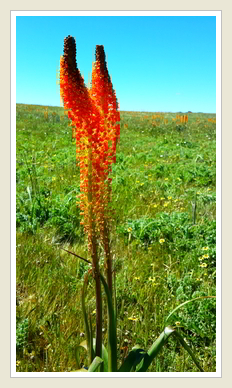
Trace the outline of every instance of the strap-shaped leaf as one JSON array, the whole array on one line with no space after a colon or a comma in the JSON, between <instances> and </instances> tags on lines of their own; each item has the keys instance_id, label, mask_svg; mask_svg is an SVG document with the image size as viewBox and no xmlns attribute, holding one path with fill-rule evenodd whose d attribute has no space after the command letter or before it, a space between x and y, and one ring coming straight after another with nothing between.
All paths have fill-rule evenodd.
<instances>
[{"instance_id":1,"label":"strap-shaped leaf","mask_svg":"<svg viewBox=\"0 0 232 388\"><path fill-rule=\"evenodd\" d=\"M190 348L179 333L173 328L169 326L164 329L164 330L148 351L136 369L136 372L146 372L151 363L156 356L160 351L166 342L169 337L173 334L180 342L184 348L184 349L188 351L189 354L198 368L203 372L204 372L194 354Z\"/></svg>"},{"instance_id":2,"label":"strap-shaped leaf","mask_svg":"<svg viewBox=\"0 0 232 388\"><path fill-rule=\"evenodd\" d=\"M108 314L109 319L109 323L108 328L109 326L108 335L108 372L116 372L117 370L117 339L116 326L114 309L113 308L111 295L107 284L103 276L100 274L101 281L102 281L107 298Z\"/></svg>"},{"instance_id":3,"label":"strap-shaped leaf","mask_svg":"<svg viewBox=\"0 0 232 388\"><path fill-rule=\"evenodd\" d=\"M176 330L169 326L164 329L164 330L150 348L136 369L136 372L146 372L148 368L153 360L155 358L162 348L171 334Z\"/></svg>"},{"instance_id":4,"label":"strap-shaped leaf","mask_svg":"<svg viewBox=\"0 0 232 388\"><path fill-rule=\"evenodd\" d=\"M107 350L103 344L102 346L102 357L104 364L104 372L108 372L108 354ZM88 351L87 341L85 340L79 344L76 348L76 357L78 356L79 358L79 351L82 347L83 348L87 351ZM93 339L93 354L95 355L96 344L96 340L94 337ZM79 359L78 357L77 365L79 366Z\"/></svg>"},{"instance_id":5,"label":"strap-shaped leaf","mask_svg":"<svg viewBox=\"0 0 232 388\"><path fill-rule=\"evenodd\" d=\"M96 372L99 367L103 362L103 361L100 357L96 356L93 361L89 367L88 372Z\"/></svg>"},{"instance_id":6,"label":"strap-shaped leaf","mask_svg":"<svg viewBox=\"0 0 232 388\"><path fill-rule=\"evenodd\" d=\"M196 365L200 370L201 372L205 372L204 371L198 361L195 355L183 338L180 334L180 333L176 331L173 333L174 335L180 342L184 348L189 354Z\"/></svg>"},{"instance_id":7,"label":"strap-shaped leaf","mask_svg":"<svg viewBox=\"0 0 232 388\"><path fill-rule=\"evenodd\" d=\"M84 277L84 284L83 286L81 298L82 302L82 309L84 318L84 322L86 334L87 342L87 350L89 358L89 365L92 362L95 355L94 353L92 339L92 330L89 325L88 320L85 304L85 296L87 288L88 280L88 273L86 273Z\"/></svg>"},{"instance_id":8,"label":"strap-shaped leaf","mask_svg":"<svg viewBox=\"0 0 232 388\"><path fill-rule=\"evenodd\" d=\"M145 356L147 354L143 349L134 347L132 350L131 350L121 366L118 371L119 372L131 372L135 370L137 365L138 365Z\"/></svg>"},{"instance_id":9,"label":"strap-shaped leaf","mask_svg":"<svg viewBox=\"0 0 232 388\"><path fill-rule=\"evenodd\" d=\"M92 325L91 314L89 314L89 351L88 349L89 355L90 363L92 362L95 356L96 352L96 348L93 347L93 336Z\"/></svg>"},{"instance_id":10,"label":"strap-shaped leaf","mask_svg":"<svg viewBox=\"0 0 232 388\"><path fill-rule=\"evenodd\" d=\"M179 305L170 313L166 319L166 323L172 315L178 310L185 305L189 303L193 302L197 300L200 300L210 298L216 298L216 296L203 296L199 297L186 301L183 303Z\"/></svg>"},{"instance_id":11,"label":"strap-shaped leaf","mask_svg":"<svg viewBox=\"0 0 232 388\"><path fill-rule=\"evenodd\" d=\"M107 350L103 344L102 345L102 355L101 359L102 357L104 364L104 372L108 372L108 354ZM96 347L96 340L97 339L93 338L93 347L95 353Z\"/></svg>"},{"instance_id":12,"label":"strap-shaped leaf","mask_svg":"<svg viewBox=\"0 0 232 388\"><path fill-rule=\"evenodd\" d=\"M75 350L75 355L77 367L80 368L80 352L83 348L84 349L88 352L87 340L86 342L86 340L80 343L80 344L76 346L74 352Z\"/></svg>"}]
</instances>

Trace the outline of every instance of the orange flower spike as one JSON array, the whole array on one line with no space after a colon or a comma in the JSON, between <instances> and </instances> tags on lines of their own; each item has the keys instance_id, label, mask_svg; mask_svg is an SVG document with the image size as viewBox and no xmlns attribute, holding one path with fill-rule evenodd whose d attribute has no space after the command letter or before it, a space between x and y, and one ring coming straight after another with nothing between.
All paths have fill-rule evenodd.
<instances>
[{"instance_id":1,"label":"orange flower spike","mask_svg":"<svg viewBox=\"0 0 232 388\"><path fill-rule=\"evenodd\" d=\"M92 233L98 232L104 239L104 244L109 254L108 241L108 222L110 219L107 207L110 197L110 182L109 173L111 169L111 164L116 161L116 147L120 134L120 114L118 108L118 104L111 80L108 73L103 46L96 46L96 61L93 66L92 81L91 91L87 89L83 79L77 67L76 60L76 46L74 38L68 36L64 42L64 54L60 62L60 84L61 96L64 103L64 108L69 110L69 117L75 126L76 138L76 156L80 169L80 205L84 218L84 227L88 236L90 252L93 252L95 238Z\"/></svg>"},{"instance_id":2,"label":"orange flower spike","mask_svg":"<svg viewBox=\"0 0 232 388\"><path fill-rule=\"evenodd\" d=\"M79 130L76 132L83 132L82 124L85 122L88 124L84 129L89 128L94 126L95 122L99 121L99 113L92 103L87 87L85 86L83 77L81 75L76 63L76 46L75 39L69 35L64 41L64 54L61 58L60 65L60 87L61 95L63 99L64 103L64 108L70 110L69 117L75 122L76 126L78 125Z\"/></svg>"},{"instance_id":3,"label":"orange flower spike","mask_svg":"<svg viewBox=\"0 0 232 388\"><path fill-rule=\"evenodd\" d=\"M120 114L118 110L118 105L115 92L109 75L105 59L104 46L96 45L96 61L93 66L92 76L92 80L91 95L95 103L99 108L104 116L105 120L104 119L105 125L103 130L104 134L104 138L108 141L112 141L112 144L116 143L120 135L120 125L115 123L120 121ZM115 157L115 151L116 150L112 149L114 154Z\"/></svg>"},{"instance_id":4,"label":"orange flower spike","mask_svg":"<svg viewBox=\"0 0 232 388\"><path fill-rule=\"evenodd\" d=\"M64 108L69 109L69 116L76 128L77 161L78 159L80 162L80 190L85 193L85 197L88 195L88 190L92 191L89 186L89 182L87 178L88 174L88 167L85 166L85 161L88 156L87 148L91 145L91 137L93 129L99 125L98 122L100 118L100 115L96 108L92 103L88 90L85 85L82 77L77 67L76 60L76 46L74 38L69 35L64 41L64 54L60 62L60 83L61 95L64 102ZM87 228L90 221L87 206L87 199L82 197L84 214L84 222Z\"/></svg>"},{"instance_id":5,"label":"orange flower spike","mask_svg":"<svg viewBox=\"0 0 232 388\"><path fill-rule=\"evenodd\" d=\"M95 150L97 155L95 169L100 181L96 181L96 198L97 208L95 213L100 232L101 239L103 243L105 254L105 266L107 274L107 282L111 293L112 291L112 262L109 241L109 223L110 221L108 205L110 198L110 185L111 181L108 178L111 168L111 164L116 161L116 146L120 133L120 126L118 122L120 121L120 115L118 109L118 105L115 92L113 88L111 80L109 76L105 59L104 46L96 46L96 61L93 65L92 78L92 86L90 91L92 99L101 113L102 119L100 126L99 142Z\"/></svg>"}]
</instances>

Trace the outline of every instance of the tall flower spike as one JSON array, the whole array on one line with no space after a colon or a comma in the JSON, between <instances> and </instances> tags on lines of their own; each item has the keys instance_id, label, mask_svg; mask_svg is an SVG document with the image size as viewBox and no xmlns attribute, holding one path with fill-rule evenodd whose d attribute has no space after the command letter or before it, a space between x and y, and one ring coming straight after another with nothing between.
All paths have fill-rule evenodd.
<instances>
[{"instance_id":1,"label":"tall flower spike","mask_svg":"<svg viewBox=\"0 0 232 388\"><path fill-rule=\"evenodd\" d=\"M102 129L101 138L103 142L102 161L105 170L105 174L102 175L101 186L101 203L105 202L104 206L100 207L99 218L101 240L103 244L105 253L105 265L109 289L112 295L112 263L109 238L109 226L110 218L108 212L108 204L110 200L110 190L111 188L109 175L112 163L116 161L116 146L120 133L120 127L118 123L120 119L120 116L118 110L118 105L115 92L109 75L105 58L104 46L100 45L96 45L96 60L93 66L91 91L90 89L91 96L95 104L99 109L104 120L104 125Z\"/></svg>"},{"instance_id":2,"label":"tall flower spike","mask_svg":"<svg viewBox=\"0 0 232 388\"><path fill-rule=\"evenodd\" d=\"M64 54L60 62L60 85L61 93L64 103L64 108L69 109L69 117L75 125L76 129L76 139L77 157L80 167L80 180L81 202L80 208L83 211L85 231L88 237L88 248L92 258L92 266L95 279L96 289L96 355L101 356L102 346L102 310L101 289L97 243L96 217L95 214L97 191L95 180L95 153L93 147L93 136L98 134L100 131L101 117L97 107L93 103L88 90L85 85L76 63L76 45L74 37L68 36L64 41Z\"/></svg>"},{"instance_id":3,"label":"tall flower spike","mask_svg":"<svg viewBox=\"0 0 232 388\"><path fill-rule=\"evenodd\" d=\"M61 96L64 102L64 108L68 110L68 115L75 127L77 159L80 169L80 208L82 212L84 229L88 237L88 249L92 258L93 268L93 272L96 282L96 319L97 323L96 344L96 353L100 356L101 346L101 335L100 331L101 323L101 297L97 243L100 238L104 245L106 260L105 262L108 269L108 284L111 291L112 289L112 277L111 262L109 242L109 228L110 216L108 206L110 198L110 186L111 180L109 177L112 163L116 161L116 146L120 131L118 106L115 93L109 76L105 59L104 46L96 46L96 61L93 66L92 83L92 89L88 90L80 73L76 61L76 45L74 37L68 36L64 42L64 54L60 62L60 84Z\"/></svg>"}]
</instances>

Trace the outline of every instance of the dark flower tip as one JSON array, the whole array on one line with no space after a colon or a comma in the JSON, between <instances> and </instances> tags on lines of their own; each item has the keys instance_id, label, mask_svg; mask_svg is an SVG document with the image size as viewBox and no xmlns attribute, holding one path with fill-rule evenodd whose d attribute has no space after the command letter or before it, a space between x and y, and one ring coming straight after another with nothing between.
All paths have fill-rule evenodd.
<instances>
[{"instance_id":1,"label":"dark flower tip","mask_svg":"<svg viewBox=\"0 0 232 388\"><path fill-rule=\"evenodd\" d=\"M111 82L110 76L109 76L107 67L106 58L104 50L104 46L102 45L96 45L96 62L99 62L100 64L101 73L104 75L110 84Z\"/></svg>"},{"instance_id":2,"label":"dark flower tip","mask_svg":"<svg viewBox=\"0 0 232 388\"><path fill-rule=\"evenodd\" d=\"M96 45L96 61L98 61L102 64L106 63L105 62L105 57L104 46L102 45Z\"/></svg>"},{"instance_id":3,"label":"dark flower tip","mask_svg":"<svg viewBox=\"0 0 232 388\"><path fill-rule=\"evenodd\" d=\"M71 36L69 35L68 37L64 39L64 59L73 70L74 70L77 68L76 59L76 44L75 39Z\"/></svg>"}]
</instances>

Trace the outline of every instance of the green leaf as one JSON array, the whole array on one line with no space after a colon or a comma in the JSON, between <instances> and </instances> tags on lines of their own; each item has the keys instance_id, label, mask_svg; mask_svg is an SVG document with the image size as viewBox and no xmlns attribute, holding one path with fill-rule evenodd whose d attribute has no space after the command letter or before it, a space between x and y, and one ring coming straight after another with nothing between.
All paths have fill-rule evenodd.
<instances>
[{"instance_id":1,"label":"green leaf","mask_svg":"<svg viewBox=\"0 0 232 388\"><path fill-rule=\"evenodd\" d=\"M98 368L103 362L103 361L100 357L96 356L93 361L89 367L88 372L96 372Z\"/></svg>"},{"instance_id":2,"label":"green leaf","mask_svg":"<svg viewBox=\"0 0 232 388\"><path fill-rule=\"evenodd\" d=\"M89 314L89 328L90 326L89 335L89 351L88 349L89 355L90 363L92 362L95 356L96 351L97 350L93 348L93 336L92 327L91 314Z\"/></svg>"},{"instance_id":3,"label":"green leaf","mask_svg":"<svg viewBox=\"0 0 232 388\"><path fill-rule=\"evenodd\" d=\"M80 351L82 347L82 345L79 345L75 346L75 350L74 348L76 362L78 369L80 366L80 356L79 358Z\"/></svg>"},{"instance_id":4,"label":"green leaf","mask_svg":"<svg viewBox=\"0 0 232 388\"><path fill-rule=\"evenodd\" d=\"M108 354L107 350L103 344L102 345L102 355L101 359L102 357L104 364L104 372L108 372ZM97 339L93 338L93 343L94 353L96 349L96 340Z\"/></svg>"},{"instance_id":5,"label":"green leaf","mask_svg":"<svg viewBox=\"0 0 232 388\"><path fill-rule=\"evenodd\" d=\"M75 347L75 355L77 367L80 368L80 357L79 357L81 349L83 348L84 349L88 352L87 341L83 341L83 342Z\"/></svg>"},{"instance_id":6,"label":"green leaf","mask_svg":"<svg viewBox=\"0 0 232 388\"><path fill-rule=\"evenodd\" d=\"M104 346L103 344L102 347L102 358L104 362L104 372L108 372L108 353L105 347Z\"/></svg>"},{"instance_id":7,"label":"green leaf","mask_svg":"<svg viewBox=\"0 0 232 388\"><path fill-rule=\"evenodd\" d=\"M136 370L136 372L146 372L151 363L160 351L166 342L170 335L174 333L175 329L168 325L150 348L145 356L138 366Z\"/></svg>"},{"instance_id":8,"label":"green leaf","mask_svg":"<svg viewBox=\"0 0 232 388\"><path fill-rule=\"evenodd\" d=\"M89 358L89 365L93 361L95 354L94 354L92 338L92 328L89 326L87 314L85 304L85 296L87 288L88 282L88 273L86 273L84 279L84 283L82 291L81 299L82 303L82 309L84 318L84 322L86 334L87 342L87 350Z\"/></svg>"},{"instance_id":9,"label":"green leaf","mask_svg":"<svg viewBox=\"0 0 232 388\"><path fill-rule=\"evenodd\" d=\"M169 321L168 320L174 313L175 312L179 309L185 305L194 301L208 298L216 298L216 296L201 296L203 297L198 297L185 302L176 307L168 316L169 317L167 317L165 322Z\"/></svg>"},{"instance_id":10,"label":"green leaf","mask_svg":"<svg viewBox=\"0 0 232 388\"><path fill-rule=\"evenodd\" d=\"M189 354L198 368L199 368L201 372L205 372L204 371L200 365L196 357L188 345L180 334L176 331L173 333L174 335L180 342L184 348Z\"/></svg>"},{"instance_id":11,"label":"green leaf","mask_svg":"<svg viewBox=\"0 0 232 388\"><path fill-rule=\"evenodd\" d=\"M108 372L108 354L107 350L103 344L102 346L102 357L104 364L104 372ZM76 350L80 347L84 348L87 352L88 351L88 347L87 342L85 339L83 342L76 347ZM96 344L96 340L97 339L93 338L93 350L95 356ZM76 364L79 365L79 362Z\"/></svg>"},{"instance_id":12,"label":"green leaf","mask_svg":"<svg viewBox=\"0 0 232 388\"><path fill-rule=\"evenodd\" d=\"M118 372L129 372L134 371L136 367L147 354L144 350L140 348L134 347L129 353L128 355L119 369Z\"/></svg>"},{"instance_id":13,"label":"green leaf","mask_svg":"<svg viewBox=\"0 0 232 388\"><path fill-rule=\"evenodd\" d=\"M104 287L105 293L106 291L107 301L108 311L109 323L108 328L109 326L108 335L108 372L116 372L117 370L117 339L116 326L115 315L113 307L111 295L107 284L103 276L100 273L100 277Z\"/></svg>"}]
</instances>

